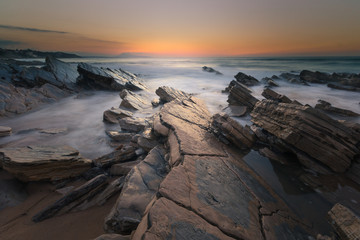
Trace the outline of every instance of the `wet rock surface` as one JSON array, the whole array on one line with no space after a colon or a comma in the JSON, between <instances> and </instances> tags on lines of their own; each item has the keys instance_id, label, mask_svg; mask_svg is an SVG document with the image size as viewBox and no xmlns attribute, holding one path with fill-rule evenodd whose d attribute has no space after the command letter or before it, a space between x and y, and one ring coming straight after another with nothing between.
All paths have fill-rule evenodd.
<instances>
[{"instance_id":1,"label":"wet rock surface","mask_svg":"<svg viewBox=\"0 0 360 240\"><path fill-rule=\"evenodd\" d=\"M78 176L90 168L91 160L82 157L77 150L69 146L60 146L56 147L48 146L29 146L25 147L5 148L0 149L0 158L3 168L19 179L23 181L57 180L59 180Z\"/></svg>"},{"instance_id":2,"label":"wet rock surface","mask_svg":"<svg viewBox=\"0 0 360 240\"><path fill-rule=\"evenodd\" d=\"M292 151L298 156L300 162L312 169L318 164L320 170L322 164L336 172L345 172L350 166L355 157L359 152L357 145L359 141L359 134L340 123L332 119L323 113L309 106L302 106L294 104L279 103L269 100L265 100L258 103L251 114L253 123L263 128L283 141L293 147Z\"/></svg>"},{"instance_id":3,"label":"wet rock surface","mask_svg":"<svg viewBox=\"0 0 360 240\"><path fill-rule=\"evenodd\" d=\"M328 213L329 220L335 230L342 240L351 240L360 239L360 218L357 216L350 210L344 206L338 203L331 209Z\"/></svg>"}]
</instances>

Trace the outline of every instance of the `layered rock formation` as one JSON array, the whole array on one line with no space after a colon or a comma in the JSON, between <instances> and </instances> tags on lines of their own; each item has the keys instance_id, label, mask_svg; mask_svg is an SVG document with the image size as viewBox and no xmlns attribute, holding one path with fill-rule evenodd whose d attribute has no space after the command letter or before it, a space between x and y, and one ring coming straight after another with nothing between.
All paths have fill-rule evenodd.
<instances>
[{"instance_id":1,"label":"layered rock formation","mask_svg":"<svg viewBox=\"0 0 360 240\"><path fill-rule=\"evenodd\" d=\"M328 167L335 172L345 172L350 166L355 157L360 151L357 146L359 142L360 137L358 133L346 127L342 124L332 119L326 115L308 106L302 106L295 104L277 103L270 100L265 100L257 103L251 114L253 123L261 127L281 140L290 146L289 148L296 154L300 162L311 169L318 171L325 171L324 166Z\"/></svg>"},{"instance_id":2,"label":"layered rock formation","mask_svg":"<svg viewBox=\"0 0 360 240\"><path fill-rule=\"evenodd\" d=\"M117 124L119 119L127 117L132 117L133 115L133 113L129 111L124 110L119 108L116 108L112 107L111 109L107 110L103 113L103 120L107 122Z\"/></svg>"},{"instance_id":3,"label":"layered rock formation","mask_svg":"<svg viewBox=\"0 0 360 240\"><path fill-rule=\"evenodd\" d=\"M181 100L181 99L185 99L191 96L191 95L179 90L175 89L171 87L165 86L161 86L163 87L159 87L156 91L156 94L160 97L160 101L161 101L164 103L166 103L176 99Z\"/></svg>"},{"instance_id":4,"label":"layered rock formation","mask_svg":"<svg viewBox=\"0 0 360 240\"><path fill-rule=\"evenodd\" d=\"M91 160L83 158L76 149L69 146L61 146L57 147L47 146L26 146L28 147L5 148L0 149L0 160L4 169L12 174L19 179L23 181L58 180L79 176L82 173L89 169L91 165Z\"/></svg>"},{"instance_id":5,"label":"layered rock formation","mask_svg":"<svg viewBox=\"0 0 360 240\"><path fill-rule=\"evenodd\" d=\"M354 112L349 110L335 107L332 106L331 103L327 102L323 100L318 100L318 104L316 104L315 108L318 109L319 109L327 113L336 115L352 117L356 117L360 116L360 114Z\"/></svg>"},{"instance_id":6,"label":"layered rock formation","mask_svg":"<svg viewBox=\"0 0 360 240\"><path fill-rule=\"evenodd\" d=\"M153 107L152 106L151 102L145 97L128 90L125 90L125 89L120 92L120 96L122 100L120 107L132 110L139 110L149 108Z\"/></svg>"},{"instance_id":7,"label":"layered rock formation","mask_svg":"<svg viewBox=\"0 0 360 240\"><path fill-rule=\"evenodd\" d=\"M237 82L238 82L246 86L254 86L260 84L260 82L255 78L253 76L247 75L241 72L238 73L238 74L234 76Z\"/></svg>"},{"instance_id":8,"label":"layered rock formation","mask_svg":"<svg viewBox=\"0 0 360 240\"><path fill-rule=\"evenodd\" d=\"M11 135L12 131L12 128L3 126L0 126L0 137L8 136Z\"/></svg>"},{"instance_id":9,"label":"layered rock formation","mask_svg":"<svg viewBox=\"0 0 360 240\"><path fill-rule=\"evenodd\" d=\"M249 107L247 108L251 110L255 105L258 100L252 95L252 91L244 85L235 81L232 81L229 86L229 94L227 102L230 104L228 105L244 106Z\"/></svg>"},{"instance_id":10,"label":"layered rock formation","mask_svg":"<svg viewBox=\"0 0 360 240\"><path fill-rule=\"evenodd\" d=\"M203 71L211 73L215 73L217 75L224 75L222 73L210 67L204 66L202 68Z\"/></svg>"}]
</instances>

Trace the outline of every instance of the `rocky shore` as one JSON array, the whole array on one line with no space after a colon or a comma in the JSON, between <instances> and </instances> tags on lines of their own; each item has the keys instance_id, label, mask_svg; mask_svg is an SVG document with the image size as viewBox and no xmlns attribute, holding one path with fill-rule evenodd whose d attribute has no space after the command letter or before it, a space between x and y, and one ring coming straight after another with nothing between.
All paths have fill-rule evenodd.
<instances>
[{"instance_id":1,"label":"rocky shore","mask_svg":"<svg viewBox=\"0 0 360 240\"><path fill-rule=\"evenodd\" d=\"M211 114L203 101L194 95L164 85L156 89L157 98L153 100L146 84L136 75L121 69L99 68L82 62L76 67L48 56L44 68L22 67L1 63L0 97L4 100L0 112L3 118L31 110L44 103L53 101L88 90L119 91L119 107L104 109L103 122L120 126L121 131L106 131L116 148L112 152L98 158L86 159L72 146L40 146L6 147L0 148L0 179L11 179L27 189L29 196L15 205L0 210L0 236L7 239L124 239L360 239L358 210L357 203L338 202L339 193L332 189L345 182L360 193L360 125L350 120L359 117L358 113L334 106L322 99L314 108L273 91L281 78L297 84L335 84L344 88L358 88L360 76L355 74L328 74L317 72L303 71L298 75L291 73L260 80L240 72L223 92L228 95L228 105L222 113ZM328 225L334 229L320 232L315 223L301 215L292 202L279 193L267 179L250 166L245 159L248 154L255 151L274 162L274 172L287 168L296 169L296 176L287 171L288 177L300 182L311 192L328 203ZM259 99L253 95L251 87L265 84L262 96L266 99ZM246 116L251 119L251 126L240 124L236 116ZM0 137L5 137L12 133L11 127L0 127ZM221 73L209 67L203 67L203 71L220 75ZM347 121L334 120L332 115L347 116ZM17 194L10 194L4 198L18 198L20 189ZM150 115L138 115L149 111L156 112Z\"/></svg>"}]
</instances>

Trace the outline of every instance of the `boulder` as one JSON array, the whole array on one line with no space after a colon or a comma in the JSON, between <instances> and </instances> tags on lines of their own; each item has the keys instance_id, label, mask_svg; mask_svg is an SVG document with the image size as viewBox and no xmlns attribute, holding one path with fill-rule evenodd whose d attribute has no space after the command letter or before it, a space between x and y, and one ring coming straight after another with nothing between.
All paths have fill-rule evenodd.
<instances>
[{"instance_id":1,"label":"boulder","mask_svg":"<svg viewBox=\"0 0 360 240\"><path fill-rule=\"evenodd\" d=\"M120 105L120 107L133 110L139 110L149 108L153 107L152 106L151 102L149 102L148 98L142 96L131 91L127 90L122 90L120 94L122 101Z\"/></svg>"},{"instance_id":2,"label":"boulder","mask_svg":"<svg viewBox=\"0 0 360 240\"><path fill-rule=\"evenodd\" d=\"M115 69L103 68L99 68L86 63L79 63L77 68L80 75L78 79L77 78L77 83L82 86L92 89L111 90L119 91L124 89L135 90L143 90L147 89L145 85L141 83L139 78L138 78L133 74L128 72L121 69L117 70Z\"/></svg>"},{"instance_id":3,"label":"boulder","mask_svg":"<svg viewBox=\"0 0 360 240\"><path fill-rule=\"evenodd\" d=\"M253 108L258 100L253 96L251 95L252 91L244 85L240 83L236 82L233 81L230 85L234 85L230 88L229 93L228 100L226 101L230 104L228 105L246 106L250 110Z\"/></svg>"},{"instance_id":4,"label":"boulder","mask_svg":"<svg viewBox=\"0 0 360 240\"><path fill-rule=\"evenodd\" d=\"M64 196L55 202L51 204L44 209L39 212L32 217L32 221L36 222L40 222L53 216L62 214L68 212L72 210L80 204L87 199L92 198L100 189L102 190L104 186L108 183L106 182L107 178L105 175L100 175L87 182L79 187L68 193Z\"/></svg>"},{"instance_id":5,"label":"boulder","mask_svg":"<svg viewBox=\"0 0 360 240\"><path fill-rule=\"evenodd\" d=\"M11 135L12 131L12 128L4 126L0 126L0 137L3 137Z\"/></svg>"},{"instance_id":6,"label":"boulder","mask_svg":"<svg viewBox=\"0 0 360 240\"><path fill-rule=\"evenodd\" d=\"M353 240L360 239L360 221L359 217L355 215L352 211L339 203L338 203L334 205L334 206L328 213L329 222L339 236L341 240Z\"/></svg>"},{"instance_id":7,"label":"boulder","mask_svg":"<svg viewBox=\"0 0 360 240\"><path fill-rule=\"evenodd\" d=\"M306 82L315 83L325 83L329 81L331 81L331 77L329 74L321 72L318 71L314 72L308 70L304 70L300 72L300 79L306 81Z\"/></svg>"},{"instance_id":8,"label":"boulder","mask_svg":"<svg viewBox=\"0 0 360 240\"><path fill-rule=\"evenodd\" d=\"M128 161L135 160L136 154L135 152L136 148L128 145L124 146L120 149L105 155L93 160L94 164L99 167L105 168L117 163L127 162Z\"/></svg>"},{"instance_id":9,"label":"boulder","mask_svg":"<svg viewBox=\"0 0 360 240\"><path fill-rule=\"evenodd\" d=\"M254 144L256 140L255 134L251 130L249 126L244 127L239 123L230 117L226 114L214 114L212 124L213 131L224 143L228 144L229 142L233 144L237 147L241 149L250 149Z\"/></svg>"},{"instance_id":10,"label":"boulder","mask_svg":"<svg viewBox=\"0 0 360 240\"><path fill-rule=\"evenodd\" d=\"M273 100L278 102L287 103L292 103L292 102L287 96L279 94L272 90L266 87L262 93L262 97L263 95L266 99Z\"/></svg>"},{"instance_id":11,"label":"boulder","mask_svg":"<svg viewBox=\"0 0 360 240\"><path fill-rule=\"evenodd\" d=\"M69 146L27 146L25 147L4 148L0 149L0 160L2 163L4 169L12 174L19 179L23 181L59 180L78 176L89 169L91 166L91 160L83 158L76 149Z\"/></svg>"},{"instance_id":12,"label":"boulder","mask_svg":"<svg viewBox=\"0 0 360 240\"><path fill-rule=\"evenodd\" d=\"M210 67L204 66L202 68L203 71L211 73L215 73L217 75L224 75L222 73Z\"/></svg>"},{"instance_id":13,"label":"boulder","mask_svg":"<svg viewBox=\"0 0 360 240\"><path fill-rule=\"evenodd\" d=\"M347 127L323 113L309 106L302 106L294 104L279 103L269 100L264 100L257 103L254 109L251 113L253 123L285 142L297 156L300 162L310 168L315 164L321 166L327 166L335 172L343 173L350 167L352 161L360 151L357 146L359 142L360 136L357 132Z\"/></svg>"},{"instance_id":14,"label":"boulder","mask_svg":"<svg viewBox=\"0 0 360 240\"><path fill-rule=\"evenodd\" d=\"M335 107L332 106L331 103L327 102L323 100L318 100L318 104L316 104L315 108L323 111L330 114L333 114L341 116L350 117L356 117L360 116L360 114L354 112L349 110Z\"/></svg>"},{"instance_id":15,"label":"boulder","mask_svg":"<svg viewBox=\"0 0 360 240\"><path fill-rule=\"evenodd\" d=\"M175 100L177 100L181 101L182 99L186 99L190 97L192 95L176 89L166 86L161 86L163 87L159 87L156 91L156 94L160 97L160 101L161 101L165 103Z\"/></svg>"},{"instance_id":16,"label":"boulder","mask_svg":"<svg viewBox=\"0 0 360 240\"><path fill-rule=\"evenodd\" d=\"M139 132L143 131L148 124L147 123L145 118L131 117L127 117L125 118L119 119L119 123L122 130L132 132Z\"/></svg>"},{"instance_id":17,"label":"boulder","mask_svg":"<svg viewBox=\"0 0 360 240\"><path fill-rule=\"evenodd\" d=\"M138 225L145 214L146 207L156 196L160 184L167 172L166 167L166 161L164 157L164 149L160 147L156 147L148 154L146 158L132 169L128 175L122 191L116 203L110 213L105 220L105 227L106 232L113 233L129 234L131 231L135 230Z\"/></svg>"},{"instance_id":18,"label":"boulder","mask_svg":"<svg viewBox=\"0 0 360 240\"><path fill-rule=\"evenodd\" d=\"M238 73L238 74L234 76L237 82L238 82L246 86L254 86L260 84L260 82L255 78L249 75L247 75L241 72Z\"/></svg>"},{"instance_id":19,"label":"boulder","mask_svg":"<svg viewBox=\"0 0 360 240\"><path fill-rule=\"evenodd\" d=\"M116 108L112 107L111 109L107 110L103 113L103 120L107 122L116 124L118 123L118 119L126 117L132 117L133 115L133 113L129 111L124 110L119 108Z\"/></svg>"}]
</instances>

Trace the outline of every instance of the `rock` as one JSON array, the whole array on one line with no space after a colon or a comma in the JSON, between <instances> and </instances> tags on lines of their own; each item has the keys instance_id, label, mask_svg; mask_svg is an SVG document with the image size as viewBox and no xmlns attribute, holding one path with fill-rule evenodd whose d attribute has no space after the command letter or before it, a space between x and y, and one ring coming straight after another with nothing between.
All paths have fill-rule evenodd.
<instances>
[{"instance_id":1,"label":"rock","mask_svg":"<svg viewBox=\"0 0 360 240\"><path fill-rule=\"evenodd\" d=\"M95 239L96 240L131 240L131 236L128 235L128 236L117 234L104 234L100 236Z\"/></svg>"},{"instance_id":2,"label":"rock","mask_svg":"<svg viewBox=\"0 0 360 240\"><path fill-rule=\"evenodd\" d=\"M115 205L105 220L105 227L106 232L128 234L135 230L145 213L147 205L154 199L160 184L163 178L167 173L166 168L166 162L164 158L164 150L160 147L155 147L144 160L133 168L128 175L122 191Z\"/></svg>"},{"instance_id":3,"label":"rock","mask_svg":"<svg viewBox=\"0 0 360 240\"><path fill-rule=\"evenodd\" d=\"M273 100L278 102L287 103L292 103L292 102L287 96L283 95L281 95L272 90L266 87L262 93L262 97L263 95L266 99Z\"/></svg>"},{"instance_id":4,"label":"rock","mask_svg":"<svg viewBox=\"0 0 360 240\"><path fill-rule=\"evenodd\" d=\"M332 106L331 103L327 102L323 100L318 100L318 104L316 104L315 108L318 109L319 109L327 113L343 116L354 117L356 117L360 116L360 114L354 112L349 110L335 107Z\"/></svg>"},{"instance_id":5,"label":"rock","mask_svg":"<svg viewBox=\"0 0 360 240\"><path fill-rule=\"evenodd\" d=\"M147 152L148 152L153 148L159 144L159 143L151 128L148 128L144 130L144 131L141 135L137 140L137 142L138 146L142 148Z\"/></svg>"},{"instance_id":6,"label":"rock","mask_svg":"<svg viewBox=\"0 0 360 240\"><path fill-rule=\"evenodd\" d=\"M321 84L328 82L329 80L331 81L329 74L317 71L315 72L310 71L306 70L304 70L300 72L300 79L306 81L306 82L315 83L323 83Z\"/></svg>"},{"instance_id":7,"label":"rock","mask_svg":"<svg viewBox=\"0 0 360 240\"><path fill-rule=\"evenodd\" d=\"M279 85L274 81L270 79L270 80L267 81L267 86L270 87L279 87Z\"/></svg>"},{"instance_id":8,"label":"rock","mask_svg":"<svg viewBox=\"0 0 360 240\"><path fill-rule=\"evenodd\" d=\"M160 101L164 102L165 103L175 100L177 100L181 101L181 100L189 98L192 95L176 89L166 86L161 86L163 87L159 87L156 91L156 94L160 97Z\"/></svg>"},{"instance_id":9,"label":"rock","mask_svg":"<svg viewBox=\"0 0 360 240\"><path fill-rule=\"evenodd\" d=\"M154 130L167 138L167 144L169 148L169 160L170 172L160 184L158 198L149 203L145 214L133 237L135 239L164 238L180 238L209 239L215 238L211 234L219 233L225 235L215 235L220 239L231 237L238 239L305 239L311 232L287 207L280 197L275 194L260 177L247 166L238 150L233 149L217 140L215 136L210 133L211 116L203 102L194 97L180 101L173 101L164 105L159 114L159 120L155 115ZM163 205L162 201L169 201Z\"/></svg>"},{"instance_id":10,"label":"rock","mask_svg":"<svg viewBox=\"0 0 360 240\"><path fill-rule=\"evenodd\" d=\"M144 118L132 117L129 117L125 118L119 119L119 123L122 130L132 132L139 132L144 130L147 125L146 121Z\"/></svg>"},{"instance_id":11,"label":"rock","mask_svg":"<svg viewBox=\"0 0 360 240\"><path fill-rule=\"evenodd\" d=\"M154 98L151 102L152 106L155 107L159 106L160 104L160 99L156 98Z\"/></svg>"},{"instance_id":12,"label":"rock","mask_svg":"<svg viewBox=\"0 0 360 240\"><path fill-rule=\"evenodd\" d=\"M250 94L253 92L243 84L237 82L233 82L233 86L231 87L227 102L230 104L228 105L244 106L248 107L250 111L255 105L258 100Z\"/></svg>"},{"instance_id":13,"label":"rock","mask_svg":"<svg viewBox=\"0 0 360 240\"><path fill-rule=\"evenodd\" d=\"M119 142L130 142L131 138L135 135L132 133L127 133L115 131L106 131L106 134L113 140Z\"/></svg>"},{"instance_id":14,"label":"rock","mask_svg":"<svg viewBox=\"0 0 360 240\"><path fill-rule=\"evenodd\" d=\"M0 137L3 137L8 136L12 134L12 128L4 126L0 126Z\"/></svg>"},{"instance_id":15,"label":"rock","mask_svg":"<svg viewBox=\"0 0 360 240\"><path fill-rule=\"evenodd\" d=\"M58 82L53 73L47 71L41 68L33 67L27 67L29 68L24 68L21 73L18 74L18 78L14 78L12 82L13 82L15 86L20 87L24 87L28 88L39 87L47 83L51 84L57 87L61 87L64 85L60 82Z\"/></svg>"},{"instance_id":16,"label":"rock","mask_svg":"<svg viewBox=\"0 0 360 240\"><path fill-rule=\"evenodd\" d=\"M327 87L340 90L351 91L360 92L360 87L345 86L337 84L333 84L329 83L331 84L327 84Z\"/></svg>"},{"instance_id":17,"label":"rock","mask_svg":"<svg viewBox=\"0 0 360 240\"><path fill-rule=\"evenodd\" d=\"M246 106L238 106L230 105L223 110L223 111L228 115L231 117L239 117L244 116L247 112L248 110Z\"/></svg>"},{"instance_id":18,"label":"rock","mask_svg":"<svg viewBox=\"0 0 360 240\"><path fill-rule=\"evenodd\" d=\"M184 208L165 198L161 198L155 202L147 216L143 220L139 228L135 231L134 239L215 239L229 240L234 239L226 235L216 227L206 221L196 214Z\"/></svg>"},{"instance_id":19,"label":"rock","mask_svg":"<svg viewBox=\"0 0 360 240\"><path fill-rule=\"evenodd\" d=\"M211 73L215 73L217 75L224 75L222 73L210 67L204 66L202 68L203 71Z\"/></svg>"},{"instance_id":20,"label":"rock","mask_svg":"<svg viewBox=\"0 0 360 240\"><path fill-rule=\"evenodd\" d=\"M143 90L147 89L145 85L133 74L125 71L121 69L118 70L114 69L109 69L99 68L86 63L78 63L78 71L80 75L78 79L77 78L77 83L82 86L92 89L111 90L119 91L124 89L135 90Z\"/></svg>"},{"instance_id":21,"label":"rock","mask_svg":"<svg viewBox=\"0 0 360 240\"><path fill-rule=\"evenodd\" d=\"M103 120L107 122L117 124L119 118L132 117L133 115L133 113L129 111L124 110L119 108L116 108L112 107L111 109L107 110L103 113Z\"/></svg>"},{"instance_id":22,"label":"rock","mask_svg":"<svg viewBox=\"0 0 360 240\"><path fill-rule=\"evenodd\" d=\"M212 126L214 133L222 140L224 137L228 141L233 144L237 147L241 149L250 149L254 144L256 140L255 134L251 130L249 126L244 127L232 118L225 114L215 114L213 117Z\"/></svg>"},{"instance_id":23,"label":"rock","mask_svg":"<svg viewBox=\"0 0 360 240\"><path fill-rule=\"evenodd\" d=\"M120 96L122 100L120 107L121 107L133 110L139 110L149 108L152 106L151 104L146 97L144 97L131 91L126 90L122 90L124 91L121 91Z\"/></svg>"},{"instance_id":24,"label":"rock","mask_svg":"<svg viewBox=\"0 0 360 240\"><path fill-rule=\"evenodd\" d=\"M25 147L4 148L0 149L0 159L4 169L12 174L19 179L23 181L59 180L78 176L89 169L91 165L91 160L83 158L76 149L69 146L29 146Z\"/></svg>"},{"instance_id":25,"label":"rock","mask_svg":"<svg viewBox=\"0 0 360 240\"><path fill-rule=\"evenodd\" d=\"M56 134L63 133L67 132L69 130L66 128L51 128L49 129L44 129L40 130L40 133L48 134L52 135Z\"/></svg>"},{"instance_id":26,"label":"rock","mask_svg":"<svg viewBox=\"0 0 360 240\"><path fill-rule=\"evenodd\" d=\"M252 122L288 144L294 153L298 156L299 160L307 158L308 160L302 164L308 164L310 159L312 164L316 164L320 163L336 172L344 172L349 168L351 163L354 158L360 151L357 147L360 137L358 133L346 127L342 124L332 119L325 114L308 106L301 106L294 104L279 103L269 100L265 100L257 103L251 114L252 118Z\"/></svg>"},{"instance_id":27,"label":"rock","mask_svg":"<svg viewBox=\"0 0 360 240\"><path fill-rule=\"evenodd\" d=\"M106 185L107 176L103 175L100 175L95 178L89 181L72 191L67 194L55 202L39 212L32 217L32 221L36 222L40 222L51 217L70 211L80 203L86 199L93 196L94 193Z\"/></svg>"},{"instance_id":28,"label":"rock","mask_svg":"<svg viewBox=\"0 0 360 240\"><path fill-rule=\"evenodd\" d=\"M101 167L103 168L108 167L114 164L129 161L134 160L136 156L135 152L136 148L126 145L128 146L125 146L120 149L105 155L94 160L93 161L96 166Z\"/></svg>"},{"instance_id":29,"label":"rock","mask_svg":"<svg viewBox=\"0 0 360 240\"><path fill-rule=\"evenodd\" d=\"M69 64L61 61L51 56L47 56L45 60L46 64L46 65L44 69L52 73L55 77L57 81L67 88L72 90L76 90L78 88L76 84L77 79L79 75L79 74L76 69L76 68Z\"/></svg>"},{"instance_id":30,"label":"rock","mask_svg":"<svg viewBox=\"0 0 360 240\"><path fill-rule=\"evenodd\" d=\"M276 152L272 150L267 147L263 148L262 147L259 151L260 154L270 159L278 162L282 164L289 164L289 160L284 156L284 154Z\"/></svg>"},{"instance_id":31,"label":"rock","mask_svg":"<svg viewBox=\"0 0 360 240\"><path fill-rule=\"evenodd\" d=\"M359 217L355 215L352 211L347 208L339 203L337 203L328 213L328 215L330 223L342 240L353 240L360 239L360 221Z\"/></svg>"},{"instance_id":32,"label":"rock","mask_svg":"<svg viewBox=\"0 0 360 240\"><path fill-rule=\"evenodd\" d=\"M255 78L249 75L247 75L241 72L238 73L238 74L234 76L237 82L238 82L246 86L254 86L260 84L260 82Z\"/></svg>"},{"instance_id":33,"label":"rock","mask_svg":"<svg viewBox=\"0 0 360 240\"><path fill-rule=\"evenodd\" d=\"M110 174L114 176L126 176L132 169L133 168L143 160L135 160L137 161L132 161L128 162L120 163L112 165L110 170Z\"/></svg>"},{"instance_id":34,"label":"rock","mask_svg":"<svg viewBox=\"0 0 360 240\"><path fill-rule=\"evenodd\" d=\"M82 176L86 181L87 179L87 181L92 179L99 175L104 174L105 174L105 173L104 169L103 169L99 167L94 167L90 169L82 174Z\"/></svg>"},{"instance_id":35,"label":"rock","mask_svg":"<svg viewBox=\"0 0 360 240\"><path fill-rule=\"evenodd\" d=\"M360 185L360 159L353 161L352 165L351 166L348 170L345 175L350 179L356 183Z\"/></svg>"}]
</instances>

